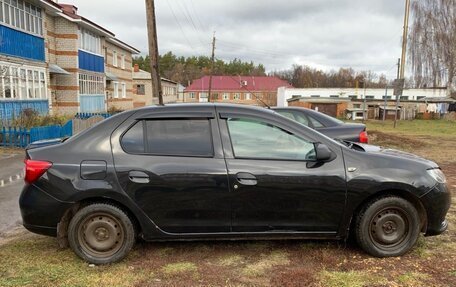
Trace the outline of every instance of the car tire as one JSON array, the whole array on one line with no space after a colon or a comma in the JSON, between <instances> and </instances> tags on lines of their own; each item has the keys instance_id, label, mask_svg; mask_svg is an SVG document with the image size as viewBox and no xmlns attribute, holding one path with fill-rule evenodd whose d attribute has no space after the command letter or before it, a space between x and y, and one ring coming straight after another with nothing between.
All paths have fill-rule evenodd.
<instances>
[{"instance_id":1,"label":"car tire","mask_svg":"<svg viewBox=\"0 0 456 287\"><path fill-rule=\"evenodd\" d=\"M70 247L79 257L88 262L96 265L115 263L125 258L135 243L136 235L135 228L133 222L127 214L119 208L110 204L91 204L79 210L71 220L68 229L68 239Z\"/></svg>"},{"instance_id":2,"label":"car tire","mask_svg":"<svg viewBox=\"0 0 456 287\"><path fill-rule=\"evenodd\" d=\"M356 240L359 246L365 251L371 255L378 257L389 257L400 256L406 253L415 245L420 233L420 217L414 205L408 201L402 198L394 196L388 196L377 198L366 204L356 218L355 231Z\"/></svg>"}]
</instances>

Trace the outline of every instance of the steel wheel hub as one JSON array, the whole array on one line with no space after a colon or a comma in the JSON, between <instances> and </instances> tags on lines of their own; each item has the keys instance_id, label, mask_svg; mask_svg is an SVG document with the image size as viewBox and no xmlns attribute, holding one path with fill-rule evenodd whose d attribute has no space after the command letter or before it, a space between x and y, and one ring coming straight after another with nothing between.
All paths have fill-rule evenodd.
<instances>
[{"instance_id":1,"label":"steel wheel hub","mask_svg":"<svg viewBox=\"0 0 456 287\"><path fill-rule=\"evenodd\" d=\"M99 214L95 214L87 218L80 226L78 233L79 240L84 251L93 256L110 256L114 254L122 247L124 240L124 232L119 220L108 214L100 213Z\"/></svg>"},{"instance_id":2,"label":"steel wheel hub","mask_svg":"<svg viewBox=\"0 0 456 287\"><path fill-rule=\"evenodd\" d=\"M385 247L386 246L388 247L400 244L405 240L409 232L407 216L400 210L391 208L382 211L376 214L376 216L372 219L370 227L370 234L372 238L377 245Z\"/></svg>"}]
</instances>

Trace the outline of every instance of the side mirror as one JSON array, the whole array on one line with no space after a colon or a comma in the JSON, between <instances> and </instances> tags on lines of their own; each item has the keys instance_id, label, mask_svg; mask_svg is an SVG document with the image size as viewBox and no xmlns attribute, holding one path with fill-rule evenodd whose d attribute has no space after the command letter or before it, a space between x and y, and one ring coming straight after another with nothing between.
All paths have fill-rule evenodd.
<instances>
[{"instance_id":1,"label":"side mirror","mask_svg":"<svg viewBox=\"0 0 456 287\"><path fill-rule=\"evenodd\" d=\"M332 158L333 154L331 150L324 144L320 143L318 143L315 145L316 155L316 159L318 162L330 160Z\"/></svg>"}]
</instances>

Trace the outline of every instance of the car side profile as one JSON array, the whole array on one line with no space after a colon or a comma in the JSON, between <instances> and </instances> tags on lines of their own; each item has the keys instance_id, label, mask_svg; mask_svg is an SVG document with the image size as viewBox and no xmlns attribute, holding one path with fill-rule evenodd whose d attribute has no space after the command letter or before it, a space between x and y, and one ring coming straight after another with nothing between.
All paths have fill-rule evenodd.
<instances>
[{"instance_id":1,"label":"car side profile","mask_svg":"<svg viewBox=\"0 0 456 287\"><path fill-rule=\"evenodd\" d=\"M364 143L368 144L368 136L365 125L361 123L346 123L323 113L311 109L300 107L283 107L279 108L277 107L272 109L283 116L284 116L294 120L334 139L345 141Z\"/></svg>"},{"instance_id":2,"label":"car side profile","mask_svg":"<svg viewBox=\"0 0 456 287\"><path fill-rule=\"evenodd\" d=\"M215 104L184 104L143 108L119 114L78 135L54 145L32 148L26 151L26 184L20 197L20 205L24 226L32 232L57 237L63 243L67 242L76 254L86 261L97 264L117 262L126 256L138 237L147 241L221 239L346 239L352 231L360 247L373 256L383 257L403 255L412 248L421 232L429 236L443 233L447 227L445 217L450 205L450 196L443 173L435 163L409 154L361 145L344 145L271 110L246 106Z\"/></svg>"}]
</instances>

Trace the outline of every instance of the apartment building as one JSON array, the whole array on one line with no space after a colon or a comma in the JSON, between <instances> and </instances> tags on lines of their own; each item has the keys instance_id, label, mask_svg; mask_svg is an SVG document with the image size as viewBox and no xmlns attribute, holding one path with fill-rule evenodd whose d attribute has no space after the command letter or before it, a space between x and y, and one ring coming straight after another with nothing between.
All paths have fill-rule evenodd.
<instances>
[{"instance_id":1,"label":"apartment building","mask_svg":"<svg viewBox=\"0 0 456 287\"><path fill-rule=\"evenodd\" d=\"M133 70L133 74L132 74L134 86L134 107L140 107L145 106L154 105L158 104L158 97L153 97L151 75L149 72L139 69L139 65L135 64ZM161 82L162 90L163 100L165 104L171 103L175 103L178 101L179 85L178 83L165 78L161 78Z\"/></svg>"},{"instance_id":2,"label":"apartment building","mask_svg":"<svg viewBox=\"0 0 456 287\"><path fill-rule=\"evenodd\" d=\"M132 101L125 100L132 97L131 58L138 50L116 39L115 34L105 28L78 14L78 8L70 4L59 4L49 0L0 0L0 76L0 119L9 119L19 116L22 110L32 108L43 114L50 112L62 114L74 114L78 112L99 112L106 111L110 105L118 105L121 110L132 107ZM113 51L118 52L117 68L114 64ZM117 85L117 94L114 90Z\"/></svg>"}]
</instances>

